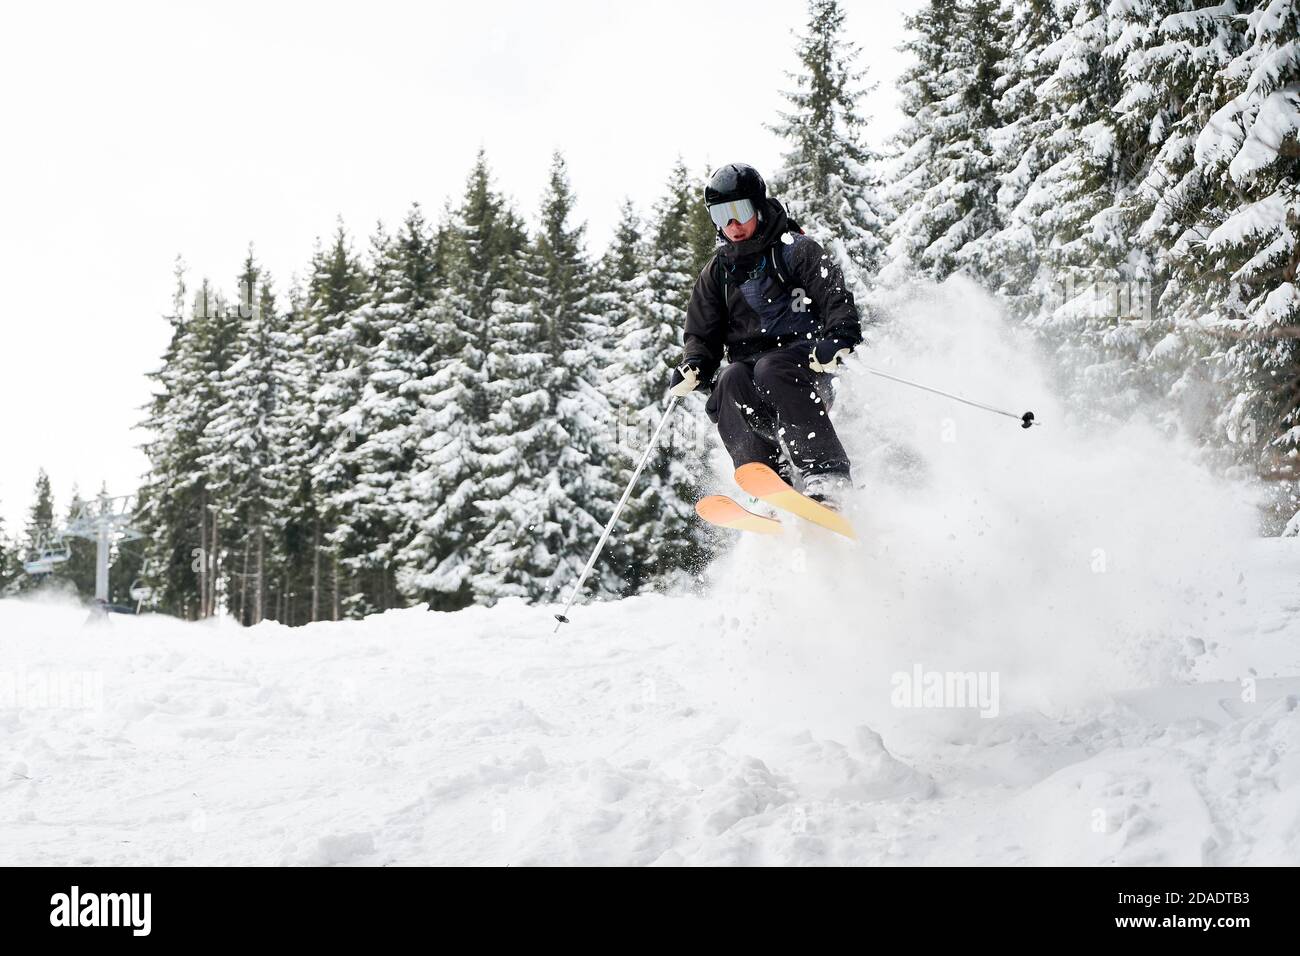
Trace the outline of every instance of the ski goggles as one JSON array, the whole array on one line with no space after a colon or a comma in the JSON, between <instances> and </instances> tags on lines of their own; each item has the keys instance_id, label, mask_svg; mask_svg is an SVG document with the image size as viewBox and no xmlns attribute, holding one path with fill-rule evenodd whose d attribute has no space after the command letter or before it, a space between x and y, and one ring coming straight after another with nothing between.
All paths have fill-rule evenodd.
<instances>
[{"instance_id":1,"label":"ski goggles","mask_svg":"<svg viewBox=\"0 0 1300 956\"><path fill-rule=\"evenodd\" d=\"M709 212L712 220L719 229L724 228L732 219L741 224L749 222L756 214L755 206L748 198L708 205Z\"/></svg>"}]
</instances>

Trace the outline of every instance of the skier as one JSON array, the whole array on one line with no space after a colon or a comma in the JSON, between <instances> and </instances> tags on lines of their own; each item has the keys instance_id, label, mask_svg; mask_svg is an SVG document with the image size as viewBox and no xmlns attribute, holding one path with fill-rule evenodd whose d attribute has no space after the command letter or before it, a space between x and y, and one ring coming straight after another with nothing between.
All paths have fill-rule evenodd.
<instances>
[{"instance_id":1,"label":"skier","mask_svg":"<svg viewBox=\"0 0 1300 956\"><path fill-rule=\"evenodd\" d=\"M840 269L817 242L804 234L778 201L767 196L765 181L752 166L735 162L713 172L703 196L721 241L719 247L698 278L690 300L684 333L685 359L671 380L670 392L681 397L698 388L713 389L705 407L736 467L755 462L770 466L788 483L797 471L806 496L835 508L838 495L850 486L850 461L829 419L832 373L862 339L858 311ZM717 374L724 355L729 363Z\"/></svg>"}]
</instances>

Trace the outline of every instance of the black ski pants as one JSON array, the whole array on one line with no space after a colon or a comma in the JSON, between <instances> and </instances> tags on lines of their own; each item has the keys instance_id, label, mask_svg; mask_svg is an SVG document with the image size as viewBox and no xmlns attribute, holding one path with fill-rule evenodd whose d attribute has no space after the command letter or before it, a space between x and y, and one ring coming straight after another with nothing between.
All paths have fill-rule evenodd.
<instances>
[{"instance_id":1,"label":"black ski pants","mask_svg":"<svg viewBox=\"0 0 1300 956\"><path fill-rule=\"evenodd\" d=\"M809 369L810 344L801 342L729 363L721 372L706 405L706 412L716 426L735 467L759 461L788 476L788 470L781 467L782 444L788 453L790 461L801 474L850 474L850 461L829 419L832 376Z\"/></svg>"}]
</instances>

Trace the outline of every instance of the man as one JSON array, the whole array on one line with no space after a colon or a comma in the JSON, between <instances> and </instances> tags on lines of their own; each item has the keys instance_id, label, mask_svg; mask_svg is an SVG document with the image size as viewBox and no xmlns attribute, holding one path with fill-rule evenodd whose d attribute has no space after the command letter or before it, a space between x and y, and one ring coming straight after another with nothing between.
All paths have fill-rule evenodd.
<instances>
[{"instance_id":1,"label":"man","mask_svg":"<svg viewBox=\"0 0 1300 956\"><path fill-rule=\"evenodd\" d=\"M713 387L706 409L736 467L755 461L769 465L789 482L797 471L805 495L832 506L850 481L850 461L829 419L832 372L862 339L858 312L840 269L817 242L804 234L777 200L767 197L765 181L753 167L739 162L718 168L705 188L705 201L722 243L698 278L690 300L684 334L685 360L672 377L671 393L682 397L699 387ZM729 362L714 381L724 356Z\"/></svg>"}]
</instances>

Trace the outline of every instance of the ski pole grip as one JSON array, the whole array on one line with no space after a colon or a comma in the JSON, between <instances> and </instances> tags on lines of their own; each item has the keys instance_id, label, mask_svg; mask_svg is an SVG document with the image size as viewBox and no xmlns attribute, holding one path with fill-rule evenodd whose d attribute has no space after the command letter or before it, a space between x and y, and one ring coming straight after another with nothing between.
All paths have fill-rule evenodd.
<instances>
[{"instance_id":1,"label":"ski pole grip","mask_svg":"<svg viewBox=\"0 0 1300 956\"><path fill-rule=\"evenodd\" d=\"M1021 418L1022 423L1021 427L1024 429L1029 429L1036 423L1034 413L1031 411L1026 411Z\"/></svg>"}]
</instances>

